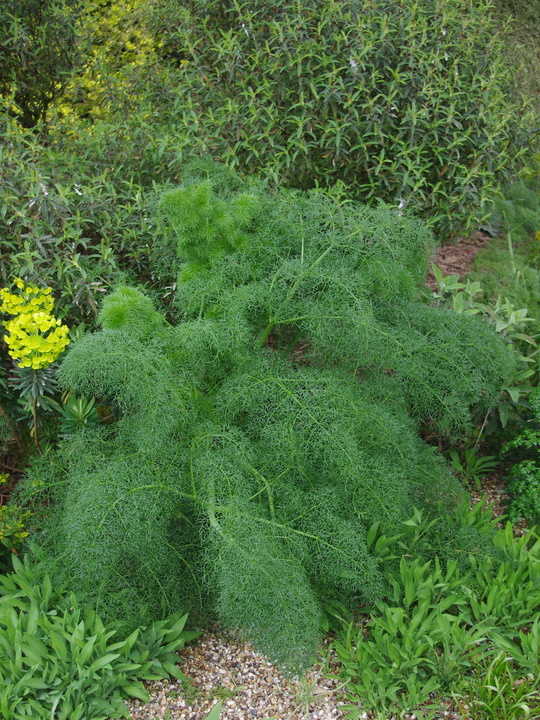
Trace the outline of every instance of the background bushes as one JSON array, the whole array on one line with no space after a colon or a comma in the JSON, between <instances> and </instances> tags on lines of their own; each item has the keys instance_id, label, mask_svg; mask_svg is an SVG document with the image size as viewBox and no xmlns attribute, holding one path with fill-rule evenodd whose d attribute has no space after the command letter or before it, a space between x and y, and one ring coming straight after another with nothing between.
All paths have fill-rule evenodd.
<instances>
[{"instance_id":1,"label":"background bushes","mask_svg":"<svg viewBox=\"0 0 540 720\"><path fill-rule=\"evenodd\" d=\"M0 80L0 95L13 100L12 110L24 127L31 128L46 116L47 111L53 101L61 95L69 79L71 71L81 59L79 40L79 17L83 4L82 0L5 0L0 9L0 62L2 69Z\"/></svg>"},{"instance_id":2,"label":"background bushes","mask_svg":"<svg viewBox=\"0 0 540 720\"><path fill-rule=\"evenodd\" d=\"M244 171L266 171L276 182L303 189L344 181L358 198L371 203L380 198L398 204L401 198L447 233L466 221L472 223L482 216L484 201L493 195L499 183L518 167L529 143L524 106L517 100L501 38L489 4L459 0L409 2L301 2L190 2L180 4L155 2L154 20L161 37L163 55L178 66L172 91L177 125L194 151L222 158ZM164 17L172 17L168 30L164 26Z\"/></svg>"},{"instance_id":3,"label":"background bushes","mask_svg":"<svg viewBox=\"0 0 540 720\"><path fill-rule=\"evenodd\" d=\"M442 235L483 215L482 203L518 164L530 138L524 107L508 99L514 95L502 41L487 6L461 2L347 4L342 2L278 3L201 3L127 0L112 4L42 4L32 17L41 44L60 23L70 24L64 35L72 54L52 63L55 98L37 113L32 132L21 127L24 111L15 94L26 87L25 73L14 69L2 91L0 177L4 191L0 204L1 273L4 283L16 275L54 287L60 314L74 324L95 317L101 292L119 280L140 280L169 302L174 278L160 256L152 253L162 235L159 223L151 220L160 188L182 181L182 164L188 155L210 154L246 172L268 173L274 182L304 188L320 184L342 194L347 183L356 197L373 204L381 198L397 205L402 200L436 223ZM22 5L12 2L4 11L24 24ZM1 52L15 52L6 40Z\"/></svg>"}]
</instances>

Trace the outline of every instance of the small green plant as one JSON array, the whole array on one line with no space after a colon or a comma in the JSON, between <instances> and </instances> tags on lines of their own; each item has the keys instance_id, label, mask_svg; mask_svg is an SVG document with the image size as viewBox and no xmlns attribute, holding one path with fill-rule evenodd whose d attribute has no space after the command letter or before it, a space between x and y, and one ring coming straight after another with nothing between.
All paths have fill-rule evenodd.
<instances>
[{"instance_id":1,"label":"small green plant","mask_svg":"<svg viewBox=\"0 0 540 720\"><path fill-rule=\"evenodd\" d=\"M462 698L477 681L478 666L500 670L498 662L502 652L511 659L512 680L515 685L525 682L527 688L537 693L537 682L531 683L529 678L539 675L538 652L540 645L538 613L540 606L540 541L534 532L514 541L511 525L495 533L491 553L479 557L471 552L465 570L456 561L424 560L433 548L417 539L420 526L417 513L410 526L412 534L403 533L380 546L386 550L381 556L390 589L384 600L367 609L369 620L366 629L349 622L334 647L342 664L341 675L348 688L348 717L357 718L370 711L378 712L381 718L393 714L415 713L418 717L433 717L436 700L451 695ZM461 524L482 528L482 532L492 535L492 522L486 526L480 504L459 520ZM520 691L512 693L512 684L494 690L504 692L505 699L491 698L494 708L500 701L519 708L529 695ZM399 549L402 553L396 573L394 552Z\"/></svg>"},{"instance_id":2,"label":"small green plant","mask_svg":"<svg viewBox=\"0 0 540 720\"><path fill-rule=\"evenodd\" d=\"M525 460L515 465L511 468L507 489L511 496L511 499L508 510L508 517L514 523L518 522L521 518L526 518L531 524L540 525L540 468L537 461L531 460Z\"/></svg>"},{"instance_id":3,"label":"small green plant","mask_svg":"<svg viewBox=\"0 0 540 720\"><path fill-rule=\"evenodd\" d=\"M451 463L461 480L467 485L473 481L477 489L481 491L482 485L481 478L486 475L491 473L496 469L499 464L498 459L494 456L487 455L483 456L478 456L478 451L475 446L470 448L465 448L461 456L455 448L450 450Z\"/></svg>"},{"instance_id":4,"label":"small green plant","mask_svg":"<svg viewBox=\"0 0 540 720\"><path fill-rule=\"evenodd\" d=\"M513 667L511 658L500 652L494 657L481 660L474 675L467 677L463 693L454 695L463 717L469 720L533 720L540 716L540 674L525 677Z\"/></svg>"},{"instance_id":5,"label":"small green plant","mask_svg":"<svg viewBox=\"0 0 540 720\"><path fill-rule=\"evenodd\" d=\"M460 608L467 604L467 595L455 562L443 570L440 565L401 559L399 577L389 576L394 591L387 602L379 602L370 614L369 634L364 637L362 628L349 627L342 640L334 645L342 665L342 676L347 680L350 700L355 704L347 707L351 719L360 717L363 712L373 710L380 712L411 712L428 702L432 694L450 686L461 673L473 666L488 637L489 626L479 624L473 632L468 633L461 627Z\"/></svg>"},{"instance_id":6,"label":"small green plant","mask_svg":"<svg viewBox=\"0 0 540 720\"><path fill-rule=\"evenodd\" d=\"M540 607L540 568L539 557L540 543L536 535L531 533L516 541L513 540L511 523L507 523L507 527L495 536L495 543L501 550L502 559L495 553L490 557L480 558L470 557L472 590L465 608L461 611L464 621L471 627L485 623L493 623L497 629L491 638L496 642L500 637L514 639L518 639L518 630L532 624Z\"/></svg>"},{"instance_id":7,"label":"small green plant","mask_svg":"<svg viewBox=\"0 0 540 720\"><path fill-rule=\"evenodd\" d=\"M99 423L100 419L99 413L94 398L87 399L84 395L79 397L69 394L63 403L49 402L54 403L54 408L59 412L60 416L59 427L61 435L65 438L82 429L95 426Z\"/></svg>"},{"instance_id":8,"label":"small green plant","mask_svg":"<svg viewBox=\"0 0 540 720\"><path fill-rule=\"evenodd\" d=\"M512 661L514 668L518 668L527 674L528 677L532 677L537 676L540 670L540 618L537 616L532 625L528 624L521 630L512 639L507 636L501 635L494 631L493 636L496 640L497 647L507 655Z\"/></svg>"},{"instance_id":9,"label":"small green plant","mask_svg":"<svg viewBox=\"0 0 540 720\"><path fill-rule=\"evenodd\" d=\"M460 314L480 314L506 342L515 343L523 341L536 348L535 339L523 332L530 323L536 323L536 319L529 316L527 308L516 309L509 299L499 295L492 300L478 299L479 295L484 295L484 290L480 282L467 279L465 283L459 281L459 275L444 277L438 267L433 264L433 270L436 281L436 288L433 292L427 288L422 289L423 296L429 300L435 300L438 306L444 301L451 301L453 309Z\"/></svg>"},{"instance_id":10,"label":"small green plant","mask_svg":"<svg viewBox=\"0 0 540 720\"><path fill-rule=\"evenodd\" d=\"M115 640L116 628L106 627L94 612L84 613L72 596L66 609L59 608L48 577L41 579L27 566L14 557L14 573L0 577L0 643L2 647L0 658L0 710L5 720L22 720L28 717L61 720L105 720L109 718L130 717L123 698L130 696L146 701L150 698L141 680L161 679L170 676L183 680L184 676L177 666L178 658L174 652L199 634L183 630L187 617L178 615L144 629L136 630L124 640Z\"/></svg>"}]
</instances>

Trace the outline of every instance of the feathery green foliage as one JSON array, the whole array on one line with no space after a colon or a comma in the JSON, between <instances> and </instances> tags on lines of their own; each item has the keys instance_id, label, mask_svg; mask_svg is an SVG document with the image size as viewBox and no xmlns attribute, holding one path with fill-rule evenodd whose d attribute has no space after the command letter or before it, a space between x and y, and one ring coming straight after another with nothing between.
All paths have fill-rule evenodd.
<instances>
[{"instance_id":1,"label":"feathery green foliage","mask_svg":"<svg viewBox=\"0 0 540 720\"><path fill-rule=\"evenodd\" d=\"M213 195L210 181L205 181L185 187L181 187L164 194L161 205L178 235L178 253L187 261L196 265L206 266L212 255L229 253L238 249L246 239L246 235L241 230L251 222L257 211L258 207L257 197L246 194L237 195L230 204L225 202Z\"/></svg>"},{"instance_id":2,"label":"feathery green foliage","mask_svg":"<svg viewBox=\"0 0 540 720\"><path fill-rule=\"evenodd\" d=\"M158 328L163 322L163 318L155 309L151 300L135 288L119 286L113 294L105 299L98 317L98 322L106 329L118 329L129 323L131 330L144 334L149 334Z\"/></svg>"},{"instance_id":3,"label":"feathery green foliage","mask_svg":"<svg viewBox=\"0 0 540 720\"><path fill-rule=\"evenodd\" d=\"M247 629L260 648L291 668L308 663L319 636L320 602L333 595L372 602L385 595L387 584L366 535L375 521L390 536L409 515L412 504L434 513L455 506L462 491L439 455L419 438L422 425L455 435L468 431L475 412L485 412L512 371L513 357L493 331L475 317L464 318L423 306L416 298L415 284L423 278L433 240L423 223L386 207L367 209L354 204L342 207L322 193L283 192L271 198L259 187L242 188L237 178L208 185L209 168L196 167L184 189L165 195L161 211L171 216L179 250L175 326L157 322L143 294L122 287L105 301L102 312L103 329L74 343L59 371L60 384L78 394L102 398L119 418L112 425L81 430L55 453L39 460L19 494L36 512L42 526L34 552L48 570L106 616L137 620L210 598L224 623ZM219 218L215 226L190 220L201 197L207 217ZM38 510L44 498L49 500L45 514Z\"/></svg>"}]
</instances>

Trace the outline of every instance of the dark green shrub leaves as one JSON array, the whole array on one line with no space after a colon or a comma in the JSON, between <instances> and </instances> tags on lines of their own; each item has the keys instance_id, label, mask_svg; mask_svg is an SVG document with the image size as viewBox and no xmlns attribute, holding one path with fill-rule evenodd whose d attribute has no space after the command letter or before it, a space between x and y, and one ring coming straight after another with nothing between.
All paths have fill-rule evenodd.
<instances>
[{"instance_id":1,"label":"dark green shrub leaves","mask_svg":"<svg viewBox=\"0 0 540 720\"><path fill-rule=\"evenodd\" d=\"M458 0L413 0L362 2L315 0L300 3L289 1L186 0L172 8L166 0L154 2L154 15L165 53L180 60L171 92L179 131L186 134L183 145L227 161L244 171L267 173L277 182L302 189L345 182L361 200L375 203L381 198L396 204L407 203L447 232L482 216L484 204L505 177L515 171L528 145L527 121L521 101L514 101L511 72L490 3ZM165 29L161 20L164 7L178 19Z\"/></svg>"}]
</instances>

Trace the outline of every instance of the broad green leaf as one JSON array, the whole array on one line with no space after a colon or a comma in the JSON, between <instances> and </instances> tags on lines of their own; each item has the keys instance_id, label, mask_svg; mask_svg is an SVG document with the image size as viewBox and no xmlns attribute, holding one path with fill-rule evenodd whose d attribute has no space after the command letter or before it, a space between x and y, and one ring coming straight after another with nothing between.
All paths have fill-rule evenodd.
<instances>
[{"instance_id":1,"label":"broad green leaf","mask_svg":"<svg viewBox=\"0 0 540 720\"><path fill-rule=\"evenodd\" d=\"M53 650L56 654L63 662L66 662L68 655L68 648L63 636L58 631L51 629L49 635L49 636Z\"/></svg>"},{"instance_id":2,"label":"broad green leaf","mask_svg":"<svg viewBox=\"0 0 540 720\"><path fill-rule=\"evenodd\" d=\"M86 643L82 649L78 658L78 663L81 665L85 665L90 658L92 654L96 640L96 636L94 635L88 639Z\"/></svg>"},{"instance_id":3,"label":"broad green leaf","mask_svg":"<svg viewBox=\"0 0 540 720\"><path fill-rule=\"evenodd\" d=\"M150 696L143 684L139 682L140 683L134 683L126 684L122 685L122 691L127 695L137 698L143 702L149 702Z\"/></svg>"},{"instance_id":4,"label":"broad green leaf","mask_svg":"<svg viewBox=\"0 0 540 720\"><path fill-rule=\"evenodd\" d=\"M103 668L108 666L116 659L121 655L117 653L109 653L104 656L97 659L92 663L88 669L88 673L93 673Z\"/></svg>"}]
</instances>

